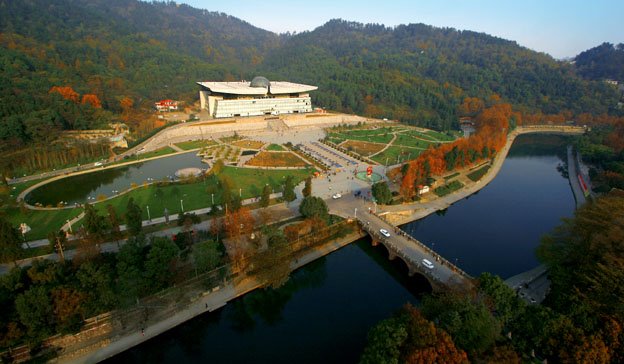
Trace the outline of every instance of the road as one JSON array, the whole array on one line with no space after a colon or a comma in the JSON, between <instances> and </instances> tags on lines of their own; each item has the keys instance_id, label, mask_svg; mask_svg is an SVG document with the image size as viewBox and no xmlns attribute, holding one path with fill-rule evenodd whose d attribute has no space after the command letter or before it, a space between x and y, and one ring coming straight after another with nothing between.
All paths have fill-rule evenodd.
<instances>
[{"instance_id":1,"label":"road","mask_svg":"<svg viewBox=\"0 0 624 364\"><path fill-rule=\"evenodd\" d=\"M331 213L347 217L352 217L357 218L368 231L375 235L374 239L378 239L388 246L394 253L398 255L410 266L426 276L447 285L454 285L458 283L466 283L467 277L461 274L452 264L442 257L424 246L409 236L400 229L390 224L368 210L374 211L374 205L370 202L354 196L351 194L338 199L333 199L328 202L328 206ZM422 265L423 259L427 259L434 264L434 268L430 269ZM382 229L389 231L391 237L386 237L378 232Z\"/></svg>"}]
</instances>

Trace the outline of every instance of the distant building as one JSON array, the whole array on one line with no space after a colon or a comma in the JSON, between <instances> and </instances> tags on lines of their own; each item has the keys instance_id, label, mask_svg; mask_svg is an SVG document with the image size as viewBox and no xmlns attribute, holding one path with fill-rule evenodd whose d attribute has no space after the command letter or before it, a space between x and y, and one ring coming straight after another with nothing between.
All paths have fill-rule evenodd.
<instances>
[{"instance_id":1,"label":"distant building","mask_svg":"<svg viewBox=\"0 0 624 364\"><path fill-rule=\"evenodd\" d=\"M155 103L155 106L158 111L173 111L178 110L178 101L167 99L166 100L162 100Z\"/></svg>"},{"instance_id":2,"label":"distant building","mask_svg":"<svg viewBox=\"0 0 624 364\"><path fill-rule=\"evenodd\" d=\"M208 110L209 114L216 118L244 116L274 115L296 113L307 113L313 111L311 100L309 92L317 89L316 86L280 81L269 82L265 77L258 76L250 82L196 82L201 88L199 92L201 109Z\"/></svg>"},{"instance_id":3,"label":"distant building","mask_svg":"<svg viewBox=\"0 0 624 364\"><path fill-rule=\"evenodd\" d=\"M606 83L612 85L617 86L619 82L616 80L607 79L603 81Z\"/></svg>"}]
</instances>

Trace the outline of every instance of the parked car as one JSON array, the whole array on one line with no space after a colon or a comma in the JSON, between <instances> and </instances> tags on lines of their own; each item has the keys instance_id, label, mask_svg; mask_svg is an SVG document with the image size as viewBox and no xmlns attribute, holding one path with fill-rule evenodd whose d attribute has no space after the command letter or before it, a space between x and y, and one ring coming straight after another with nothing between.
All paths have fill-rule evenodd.
<instances>
[{"instance_id":1,"label":"parked car","mask_svg":"<svg viewBox=\"0 0 624 364\"><path fill-rule=\"evenodd\" d=\"M427 259L423 259L422 262L424 266L430 269L433 269L434 267L433 263Z\"/></svg>"},{"instance_id":2,"label":"parked car","mask_svg":"<svg viewBox=\"0 0 624 364\"><path fill-rule=\"evenodd\" d=\"M337 193L333 195L332 198L334 199L338 199L342 197L343 196L339 193Z\"/></svg>"},{"instance_id":3,"label":"parked car","mask_svg":"<svg viewBox=\"0 0 624 364\"><path fill-rule=\"evenodd\" d=\"M103 165L102 162L97 162L93 165L97 167L99 166L102 166Z\"/></svg>"},{"instance_id":4,"label":"parked car","mask_svg":"<svg viewBox=\"0 0 624 364\"><path fill-rule=\"evenodd\" d=\"M386 237L390 237L390 233L385 229L380 229L380 233Z\"/></svg>"}]
</instances>

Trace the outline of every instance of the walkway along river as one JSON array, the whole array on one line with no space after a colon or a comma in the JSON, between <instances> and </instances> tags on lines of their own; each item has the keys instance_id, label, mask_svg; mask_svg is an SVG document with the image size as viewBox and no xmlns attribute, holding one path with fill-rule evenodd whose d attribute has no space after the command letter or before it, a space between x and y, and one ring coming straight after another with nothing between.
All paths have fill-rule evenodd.
<instances>
[{"instance_id":1,"label":"walkway along river","mask_svg":"<svg viewBox=\"0 0 624 364\"><path fill-rule=\"evenodd\" d=\"M379 320L388 316L405 302L418 302L418 293L426 290L426 285L416 275L412 280L398 263L387 261L383 248L371 248L365 239L346 247L294 273L289 283L277 290L259 290L231 302L221 309L201 316L112 358L111 362L147 362L280 363L347 363L356 362L364 346L368 329ZM512 275L535 265L534 250L541 236L559 224L559 218L573 214L574 202L567 181L556 168L565 154L565 144L559 137L526 135L518 138L498 177L477 194L450 207L443 216L433 215L405 229L452 261L459 256L458 265L473 275L487 270L505 276Z\"/></svg>"}]
</instances>

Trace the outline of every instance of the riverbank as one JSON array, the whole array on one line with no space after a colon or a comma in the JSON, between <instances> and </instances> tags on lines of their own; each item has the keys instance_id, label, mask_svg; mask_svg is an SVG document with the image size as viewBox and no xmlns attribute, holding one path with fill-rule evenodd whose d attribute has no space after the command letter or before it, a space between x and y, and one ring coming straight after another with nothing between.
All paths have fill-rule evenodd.
<instances>
[{"instance_id":1,"label":"riverbank","mask_svg":"<svg viewBox=\"0 0 624 364\"><path fill-rule=\"evenodd\" d=\"M379 210L378 215L382 217L391 224L397 226L406 224L423 218L438 211L446 209L455 203L477 192L486 186L495 179L503 164L515 139L520 135L532 133L578 134L584 133L584 128L568 127L561 127L556 129L551 126L545 127L518 127L513 132L508 135L506 144L493 160L489 171L479 180L466 185L462 188L445 196L437 198L428 202L417 202L398 205L383 206L383 208Z\"/></svg>"},{"instance_id":2,"label":"riverbank","mask_svg":"<svg viewBox=\"0 0 624 364\"><path fill-rule=\"evenodd\" d=\"M86 352L77 348L67 353L61 353L57 359L59 362L76 363L94 363L104 360L144 342L201 314L219 309L230 301L246 294L265 285L253 277L243 277L234 281L205 292L197 297L195 301L184 309L156 323L146 325L129 334L116 337L112 331L105 334L96 341L92 339L85 343L89 347ZM307 264L331 253L365 236L364 232L356 231L342 238L332 240L315 248L307 254L291 263L291 270L293 271Z\"/></svg>"}]
</instances>

